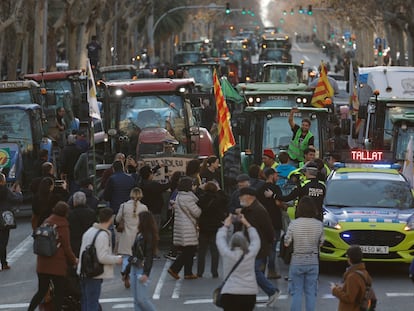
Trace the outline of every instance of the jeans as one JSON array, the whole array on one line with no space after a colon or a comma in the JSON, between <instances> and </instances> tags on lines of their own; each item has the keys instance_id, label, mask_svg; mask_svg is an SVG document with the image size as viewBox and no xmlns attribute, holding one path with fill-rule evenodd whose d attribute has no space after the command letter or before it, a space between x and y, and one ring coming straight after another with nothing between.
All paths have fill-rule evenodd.
<instances>
[{"instance_id":1,"label":"jeans","mask_svg":"<svg viewBox=\"0 0 414 311\"><path fill-rule=\"evenodd\" d=\"M32 298L29 306L27 311L34 311L38 305L42 302L49 288L49 285L52 280L54 288L52 303L53 301L54 310L61 310L62 305L64 296L65 277L47 274L38 273L38 289L36 293Z\"/></svg>"},{"instance_id":2,"label":"jeans","mask_svg":"<svg viewBox=\"0 0 414 311\"><path fill-rule=\"evenodd\" d=\"M290 265L289 272L289 286L288 284L289 293L292 297L292 301L290 311L302 311L302 299L303 293L305 296L305 311L314 311L315 309L316 300L318 287L319 264L314 265Z\"/></svg>"},{"instance_id":3,"label":"jeans","mask_svg":"<svg viewBox=\"0 0 414 311\"><path fill-rule=\"evenodd\" d=\"M273 295L276 291L277 290L270 281L266 278L264 273L266 265L266 259L256 258L255 263L255 271L257 283L258 285L269 297Z\"/></svg>"},{"instance_id":4,"label":"jeans","mask_svg":"<svg viewBox=\"0 0 414 311\"><path fill-rule=\"evenodd\" d=\"M10 229L2 229L4 230L0 230L0 262L2 266L6 266L8 264L7 261L7 245L8 245Z\"/></svg>"},{"instance_id":5,"label":"jeans","mask_svg":"<svg viewBox=\"0 0 414 311\"><path fill-rule=\"evenodd\" d=\"M197 275L202 276L204 272L205 268L205 262L207 251L209 248L211 256L211 272L214 278L218 276L219 253L216 244L216 232L207 232L205 233L200 233L199 240L198 256L197 258L198 262L197 267Z\"/></svg>"},{"instance_id":6,"label":"jeans","mask_svg":"<svg viewBox=\"0 0 414 311\"><path fill-rule=\"evenodd\" d=\"M192 272L193 260L196 250L197 246L184 246L178 254L176 259L170 267L174 272L178 274L184 265L184 274L185 276L194 274Z\"/></svg>"},{"instance_id":7,"label":"jeans","mask_svg":"<svg viewBox=\"0 0 414 311\"><path fill-rule=\"evenodd\" d=\"M131 264L131 271L130 276L131 288L133 293L134 303L134 311L155 311L156 309L149 297L148 285L149 281L142 283L139 279L143 272L143 268L138 268Z\"/></svg>"},{"instance_id":8,"label":"jeans","mask_svg":"<svg viewBox=\"0 0 414 311\"><path fill-rule=\"evenodd\" d=\"M81 288L81 307L82 311L100 311L99 299L101 292L101 288L103 280L102 279L86 278L82 278L80 282Z\"/></svg>"},{"instance_id":9,"label":"jeans","mask_svg":"<svg viewBox=\"0 0 414 311\"><path fill-rule=\"evenodd\" d=\"M123 253L122 257L123 261L122 259L121 275L122 274L124 273L126 268L128 264L128 260L130 256L131 255L124 255Z\"/></svg>"},{"instance_id":10,"label":"jeans","mask_svg":"<svg viewBox=\"0 0 414 311\"><path fill-rule=\"evenodd\" d=\"M276 260L277 253L276 248L277 248L277 244L280 238L280 229L275 229L275 239L272 245L271 253L270 254L268 258L268 268L269 272L276 272L275 260Z\"/></svg>"}]
</instances>

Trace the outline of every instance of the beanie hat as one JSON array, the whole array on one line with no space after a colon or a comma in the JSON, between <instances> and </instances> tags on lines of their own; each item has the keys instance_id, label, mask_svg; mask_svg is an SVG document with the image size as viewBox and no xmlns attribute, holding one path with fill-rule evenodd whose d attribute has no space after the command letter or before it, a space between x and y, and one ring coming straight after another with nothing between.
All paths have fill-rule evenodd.
<instances>
[{"instance_id":1,"label":"beanie hat","mask_svg":"<svg viewBox=\"0 0 414 311\"><path fill-rule=\"evenodd\" d=\"M247 195L256 196L257 193L255 189L251 187L243 187L245 188L241 188L239 192L239 196Z\"/></svg>"},{"instance_id":2,"label":"beanie hat","mask_svg":"<svg viewBox=\"0 0 414 311\"><path fill-rule=\"evenodd\" d=\"M266 156L272 159L275 159L275 155L273 151L270 149L264 149L263 154L263 156Z\"/></svg>"}]
</instances>

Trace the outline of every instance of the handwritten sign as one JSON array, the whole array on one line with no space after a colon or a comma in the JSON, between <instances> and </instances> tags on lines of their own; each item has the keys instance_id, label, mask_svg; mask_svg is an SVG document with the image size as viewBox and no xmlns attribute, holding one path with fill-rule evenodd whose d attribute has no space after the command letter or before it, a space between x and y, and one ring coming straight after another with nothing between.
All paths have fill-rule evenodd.
<instances>
[{"instance_id":1,"label":"handwritten sign","mask_svg":"<svg viewBox=\"0 0 414 311\"><path fill-rule=\"evenodd\" d=\"M158 180L161 181L171 177L174 172L179 171L185 172L188 162L195 158L194 157L176 156L162 156L158 157L150 157L139 160L138 163L139 167L147 165L153 168L158 165L163 167L157 171L154 175L154 180Z\"/></svg>"}]
</instances>

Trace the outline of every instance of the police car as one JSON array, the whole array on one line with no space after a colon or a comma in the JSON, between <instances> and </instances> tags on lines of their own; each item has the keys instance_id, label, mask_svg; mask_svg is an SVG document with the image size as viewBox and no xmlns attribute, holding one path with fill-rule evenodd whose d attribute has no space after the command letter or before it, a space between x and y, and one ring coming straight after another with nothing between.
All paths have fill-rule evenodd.
<instances>
[{"instance_id":1,"label":"police car","mask_svg":"<svg viewBox=\"0 0 414 311\"><path fill-rule=\"evenodd\" d=\"M373 164L379 155L374 156L365 151L366 155L360 156L359 160L368 160L369 164L361 165L342 165L330 174L326 183L327 190L324 202L324 222L325 242L321 248L320 257L321 261L345 261L348 247L354 244L360 245L363 251L365 261L400 262L407 263L411 262L414 256L414 211L413 194L410 186L405 177L394 166Z\"/></svg>"}]
</instances>

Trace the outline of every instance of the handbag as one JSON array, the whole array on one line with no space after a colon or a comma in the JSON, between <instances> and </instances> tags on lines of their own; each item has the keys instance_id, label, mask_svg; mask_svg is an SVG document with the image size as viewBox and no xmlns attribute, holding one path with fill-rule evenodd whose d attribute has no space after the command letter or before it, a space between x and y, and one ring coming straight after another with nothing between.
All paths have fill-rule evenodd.
<instances>
[{"instance_id":1,"label":"handbag","mask_svg":"<svg viewBox=\"0 0 414 311\"><path fill-rule=\"evenodd\" d=\"M125 229L124 211L124 206L122 203L121 207L122 211L121 212L121 217L120 221L116 224L116 231L122 233Z\"/></svg>"},{"instance_id":2,"label":"handbag","mask_svg":"<svg viewBox=\"0 0 414 311\"><path fill-rule=\"evenodd\" d=\"M230 276L241 262L243 259L245 254L243 252L243 254L230 271L226 277L221 284L221 285L214 289L213 294L213 304L217 306L218 307L223 308L222 300L222 296L221 292L226 282Z\"/></svg>"},{"instance_id":3,"label":"handbag","mask_svg":"<svg viewBox=\"0 0 414 311\"><path fill-rule=\"evenodd\" d=\"M0 229L14 229L17 227L15 217L13 212L9 210L4 210L6 211L2 211L0 217Z\"/></svg>"},{"instance_id":4,"label":"handbag","mask_svg":"<svg viewBox=\"0 0 414 311\"><path fill-rule=\"evenodd\" d=\"M293 241L288 245L290 246L285 246L284 240L285 236L285 232L281 237L280 242L280 250L279 257L282 258L283 262L288 265L289 264L290 264L293 252Z\"/></svg>"}]
</instances>

